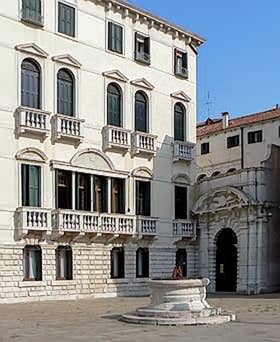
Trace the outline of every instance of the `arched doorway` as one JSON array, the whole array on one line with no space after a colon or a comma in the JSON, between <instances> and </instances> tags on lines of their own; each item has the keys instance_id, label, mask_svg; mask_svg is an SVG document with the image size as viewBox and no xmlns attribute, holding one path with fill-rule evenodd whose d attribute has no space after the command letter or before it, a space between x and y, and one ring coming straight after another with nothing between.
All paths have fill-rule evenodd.
<instances>
[{"instance_id":1,"label":"arched doorway","mask_svg":"<svg viewBox=\"0 0 280 342\"><path fill-rule=\"evenodd\" d=\"M222 230L218 235L216 243L217 250L216 251L216 291L231 292L235 292L237 284L237 248L236 246L237 242L237 238L235 233L231 229L227 228Z\"/></svg>"},{"instance_id":2,"label":"arched doorway","mask_svg":"<svg viewBox=\"0 0 280 342\"><path fill-rule=\"evenodd\" d=\"M187 277L187 254L186 249L178 249L176 252L176 266L181 268L182 273L183 277Z\"/></svg>"}]
</instances>

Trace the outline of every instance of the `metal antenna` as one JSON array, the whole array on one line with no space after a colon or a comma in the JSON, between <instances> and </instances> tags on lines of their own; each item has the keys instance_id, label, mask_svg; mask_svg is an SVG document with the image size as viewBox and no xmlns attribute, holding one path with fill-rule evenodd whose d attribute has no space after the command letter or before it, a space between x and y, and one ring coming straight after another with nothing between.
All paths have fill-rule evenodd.
<instances>
[{"instance_id":1,"label":"metal antenna","mask_svg":"<svg viewBox=\"0 0 280 342\"><path fill-rule=\"evenodd\" d=\"M207 107L208 118L210 118L210 114L212 102L210 99L210 91L208 91L207 102L205 104Z\"/></svg>"}]
</instances>

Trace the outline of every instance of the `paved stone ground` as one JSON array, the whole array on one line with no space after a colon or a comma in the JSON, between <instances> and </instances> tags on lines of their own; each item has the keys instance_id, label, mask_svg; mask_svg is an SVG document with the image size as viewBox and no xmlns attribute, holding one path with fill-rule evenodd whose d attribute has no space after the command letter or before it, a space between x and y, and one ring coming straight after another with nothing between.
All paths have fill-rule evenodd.
<instances>
[{"instance_id":1,"label":"paved stone ground","mask_svg":"<svg viewBox=\"0 0 280 342\"><path fill-rule=\"evenodd\" d=\"M86 300L63 302L47 302L27 304L0 305L0 342L73 342L93 342L98 341L133 342L164 341L205 342L280 342L280 294L253 297L221 296L209 299L209 303L237 313L238 321L226 325L212 326L178 327L162 327L130 325L118 321L119 315L125 312L131 311L137 307L147 305L149 298L124 298L93 300Z\"/></svg>"}]
</instances>

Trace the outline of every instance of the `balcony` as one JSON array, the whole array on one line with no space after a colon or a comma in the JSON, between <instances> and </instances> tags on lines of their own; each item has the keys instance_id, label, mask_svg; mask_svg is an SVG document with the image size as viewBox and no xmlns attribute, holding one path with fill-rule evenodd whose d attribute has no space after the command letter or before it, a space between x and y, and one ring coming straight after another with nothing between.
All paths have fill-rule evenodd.
<instances>
[{"instance_id":1,"label":"balcony","mask_svg":"<svg viewBox=\"0 0 280 342\"><path fill-rule=\"evenodd\" d=\"M129 150L131 146L131 131L128 130L123 128L111 126L105 126L102 131L103 139L103 150L105 151L114 149L123 151L125 152Z\"/></svg>"},{"instance_id":2,"label":"balcony","mask_svg":"<svg viewBox=\"0 0 280 342\"><path fill-rule=\"evenodd\" d=\"M147 133L137 131L137 132L132 133L132 154L135 155L143 154L151 157L155 156L156 152L156 142L157 136Z\"/></svg>"},{"instance_id":3,"label":"balcony","mask_svg":"<svg viewBox=\"0 0 280 342\"><path fill-rule=\"evenodd\" d=\"M82 235L88 234L90 239L92 242L98 239L104 238L107 242L119 238L124 238L131 237L136 235L136 221L134 217L126 215L112 214L103 214L86 212L82 212L71 210L64 210L58 209L52 212L52 229L55 236L59 237L65 235L65 234Z\"/></svg>"},{"instance_id":4,"label":"balcony","mask_svg":"<svg viewBox=\"0 0 280 342\"><path fill-rule=\"evenodd\" d=\"M51 230L51 210L47 209L30 207L21 207L16 209L16 219L15 221L18 234L18 237L21 238L31 233L45 233Z\"/></svg>"},{"instance_id":5,"label":"balcony","mask_svg":"<svg viewBox=\"0 0 280 342\"><path fill-rule=\"evenodd\" d=\"M56 141L61 140L65 140L72 141L78 143L82 142L83 138L84 138L83 133L83 126L84 120L69 116L57 114L52 118L53 139Z\"/></svg>"},{"instance_id":6,"label":"balcony","mask_svg":"<svg viewBox=\"0 0 280 342\"><path fill-rule=\"evenodd\" d=\"M173 234L177 241L185 240L194 239L196 238L196 225L195 221L191 220L175 220L173 223Z\"/></svg>"},{"instance_id":7,"label":"balcony","mask_svg":"<svg viewBox=\"0 0 280 342\"><path fill-rule=\"evenodd\" d=\"M185 79L188 79L189 73L188 74L188 69L179 65L177 65L175 69L175 73L176 75L181 77Z\"/></svg>"},{"instance_id":8,"label":"balcony","mask_svg":"<svg viewBox=\"0 0 280 342\"><path fill-rule=\"evenodd\" d=\"M173 160L176 161L182 160L186 161L190 161L194 160L195 155L194 154L194 147L195 145L189 142L174 141L174 147Z\"/></svg>"},{"instance_id":9,"label":"balcony","mask_svg":"<svg viewBox=\"0 0 280 342\"><path fill-rule=\"evenodd\" d=\"M48 137L50 130L50 113L42 110L25 107L19 107L16 112L16 132L18 135L29 134L33 134L38 135L44 137Z\"/></svg>"},{"instance_id":10,"label":"balcony","mask_svg":"<svg viewBox=\"0 0 280 342\"><path fill-rule=\"evenodd\" d=\"M158 233L157 228L158 222L158 218L146 217L138 217L137 220L137 229L138 235L140 239L153 239L157 238Z\"/></svg>"}]
</instances>

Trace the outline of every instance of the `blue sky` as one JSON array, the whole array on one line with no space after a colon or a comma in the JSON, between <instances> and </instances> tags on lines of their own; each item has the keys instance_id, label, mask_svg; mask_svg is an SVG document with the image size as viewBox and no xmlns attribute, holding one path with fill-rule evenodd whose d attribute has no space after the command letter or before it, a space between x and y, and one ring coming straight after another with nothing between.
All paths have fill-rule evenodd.
<instances>
[{"instance_id":1,"label":"blue sky","mask_svg":"<svg viewBox=\"0 0 280 342\"><path fill-rule=\"evenodd\" d=\"M208 91L210 91L212 104L210 109L211 117L218 117L222 111L229 111L233 117L252 113L274 107L276 103L280 103L280 0L171 0L130 0L130 2L183 26L207 39L207 43L199 49L198 70L198 121L204 120L208 116L206 103Z\"/></svg>"}]
</instances>

